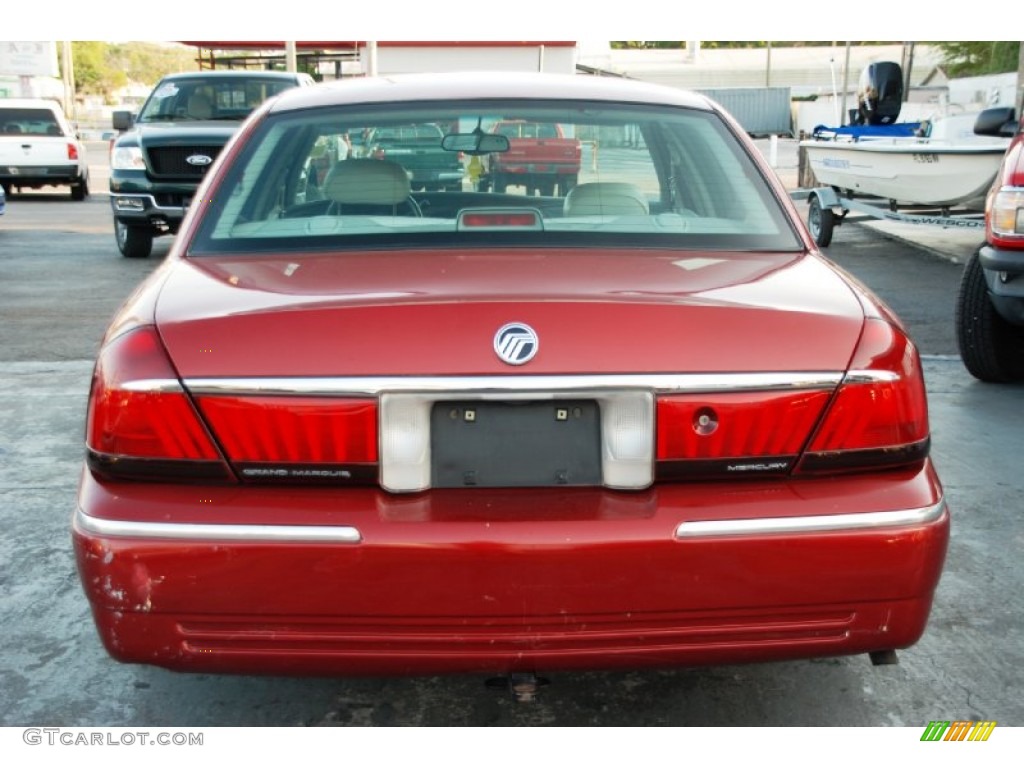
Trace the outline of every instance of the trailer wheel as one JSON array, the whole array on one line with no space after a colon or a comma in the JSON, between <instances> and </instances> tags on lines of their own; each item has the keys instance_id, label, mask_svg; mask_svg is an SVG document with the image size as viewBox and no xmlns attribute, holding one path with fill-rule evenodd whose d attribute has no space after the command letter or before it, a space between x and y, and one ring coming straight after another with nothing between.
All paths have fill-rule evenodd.
<instances>
[{"instance_id":1,"label":"trailer wheel","mask_svg":"<svg viewBox=\"0 0 1024 768\"><path fill-rule=\"evenodd\" d=\"M815 243L820 247L826 247L831 243L835 221L835 216L830 208L823 207L817 195L811 195L809 202L808 226Z\"/></svg>"},{"instance_id":2,"label":"trailer wheel","mask_svg":"<svg viewBox=\"0 0 1024 768\"><path fill-rule=\"evenodd\" d=\"M1010 324L995 309L990 299L983 269L976 250L967 263L960 282L956 311L956 327L958 344L963 362L969 373L981 381L992 382L1010 382L1024 379L1024 329Z\"/></svg>"}]
</instances>

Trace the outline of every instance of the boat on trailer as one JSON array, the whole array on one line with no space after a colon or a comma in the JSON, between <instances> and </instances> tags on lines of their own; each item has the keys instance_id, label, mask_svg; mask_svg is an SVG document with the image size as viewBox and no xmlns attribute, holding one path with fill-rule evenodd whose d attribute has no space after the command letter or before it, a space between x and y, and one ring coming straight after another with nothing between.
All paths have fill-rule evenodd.
<instances>
[{"instance_id":1,"label":"boat on trailer","mask_svg":"<svg viewBox=\"0 0 1024 768\"><path fill-rule=\"evenodd\" d=\"M809 166L819 184L842 190L848 197L867 196L887 199L893 209L900 204L945 208L960 206L973 209L982 209L985 195L992 184L1009 143L1006 138L968 134L961 127L968 123L973 127L976 121L974 115L959 115L939 119L918 129L921 135L887 135L882 132L859 133L821 132L817 137L801 142Z\"/></svg>"},{"instance_id":2,"label":"boat on trailer","mask_svg":"<svg viewBox=\"0 0 1024 768\"><path fill-rule=\"evenodd\" d=\"M833 225L840 224L851 209L875 217L928 225L981 227L985 197L994 180L1010 141L1002 127L1014 118L1013 108L992 108L977 114L944 116L931 121L897 123L902 101L902 71L897 63L883 62L868 66L860 78L857 110L852 110L853 124L834 128L819 125L809 139L798 144L819 187L798 192L795 197L808 198L810 231L820 247L830 243ZM936 209L937 215L924 215L921 209ZM900 207L913 210L910 214L900 213Z\"/></svg>"}]
</instances>

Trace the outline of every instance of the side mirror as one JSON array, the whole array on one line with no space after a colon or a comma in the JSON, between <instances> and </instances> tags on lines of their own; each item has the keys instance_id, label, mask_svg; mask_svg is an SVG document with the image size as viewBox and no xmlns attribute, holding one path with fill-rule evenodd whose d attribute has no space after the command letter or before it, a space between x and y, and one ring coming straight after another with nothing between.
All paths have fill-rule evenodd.
<instances>
[{"instance_id":1,"label":"side mirror","mask_svg":"<svg viewBox=\"0 0 1024 768\"><path fill-rule=\"evenodd\" d=\"M127 130L132 127L134 120L134 115L129 111L119 110L112 113L112 122L114 130L123 131Z\"/></svg>"},{"instance_id":2,"label":"side mirror","mask_svg":"<svg viewBox=\"0 0 1024 768\"><path fill-rule=\"evenodd\" d=\"M974 127L974 133L978 135L1000 137L1007 137L1015 135L1017 128L1015 117L1015 111L1013 107L994 107L983 111L978 115Z\"/></svg>"}]
</instances>

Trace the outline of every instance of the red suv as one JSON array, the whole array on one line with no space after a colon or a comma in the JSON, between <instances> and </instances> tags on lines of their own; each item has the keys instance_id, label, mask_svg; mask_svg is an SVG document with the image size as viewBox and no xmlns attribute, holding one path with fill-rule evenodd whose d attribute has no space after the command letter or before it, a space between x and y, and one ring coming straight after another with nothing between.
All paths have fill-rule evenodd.
<instances>
[{"instance_id":1,"label":"red suv","mask_svg":"<svg viewBox=\"0 0 1024 768\"><path fill-rule=\"evenodd\" d=\"M1017 123L1013 108L996 108L985 112L989 118L983 130L980 119L975 132L990 135L1014 135L986 201L986 241L968 261L963 274L958 297L956 319L958 342L964 364L972 375L983 381L1004 382L1024 380L1024 117Z\"/></svg>"}]
</instances>

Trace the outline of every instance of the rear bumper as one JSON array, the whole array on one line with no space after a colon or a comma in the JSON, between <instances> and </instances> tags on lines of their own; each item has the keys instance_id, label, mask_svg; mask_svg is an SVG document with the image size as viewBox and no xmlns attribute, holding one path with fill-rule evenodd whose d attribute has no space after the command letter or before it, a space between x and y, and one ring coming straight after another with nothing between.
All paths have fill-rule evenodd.
<instances>
[{"instance_id":1,"label":"rear bumper","mask_svg":"<svg viewBox=\"0 0 1024 768\"><path fill-rule=\"evenodd\" d=\"M84 170L77 165L40 166L12 166L0 165L0 181L14 186L33 187L79 183L84 178Z\"/></svg>"},{"instance_id":2,"label":"rear bumper","mask_svg":"<svg viewBox=\"0 0 1024 768\"><path fill-rule=\"evenodd\" d=\"M369 489L194 488L133 484L104 485L85 472L73 531L79 570L104 645L119 660L196 671L302 674L415 674L694 665L829 656L908 647L923 633L945 555L950 519L930 465L883 476L725 487L713 484L665 485L637 493L597 490L480 492L459 490L398 497ZM784 531L756 525L782 517L790 520Z\"/></svg>"},{"instance_id":3,"label":"rear bumper","mask_svg":"<svg viewBox=\"0 0 1024 768\"><path fill-rule=\"evenodd\" d=\"M123 223L136 226L153 225L166 226L176 231L185 214L198 187L198 182L152 182L142 171L122 171L116 170L111 173L110 186L110 203L114 217Z\"/></svg>"},{"instance_id":4,"label":"rear bumper","mask_svg":"<svg viewBox=\"0 0 1024 768\"><path fill-rule=\"evenodd\" d=\"M1024 326L1024 254L1024 249L1016 250L984 245L979 251L979 260L983 269L991 300L995 309L1003 319L1016 326Z\"/></svg>"}]
</instances>

